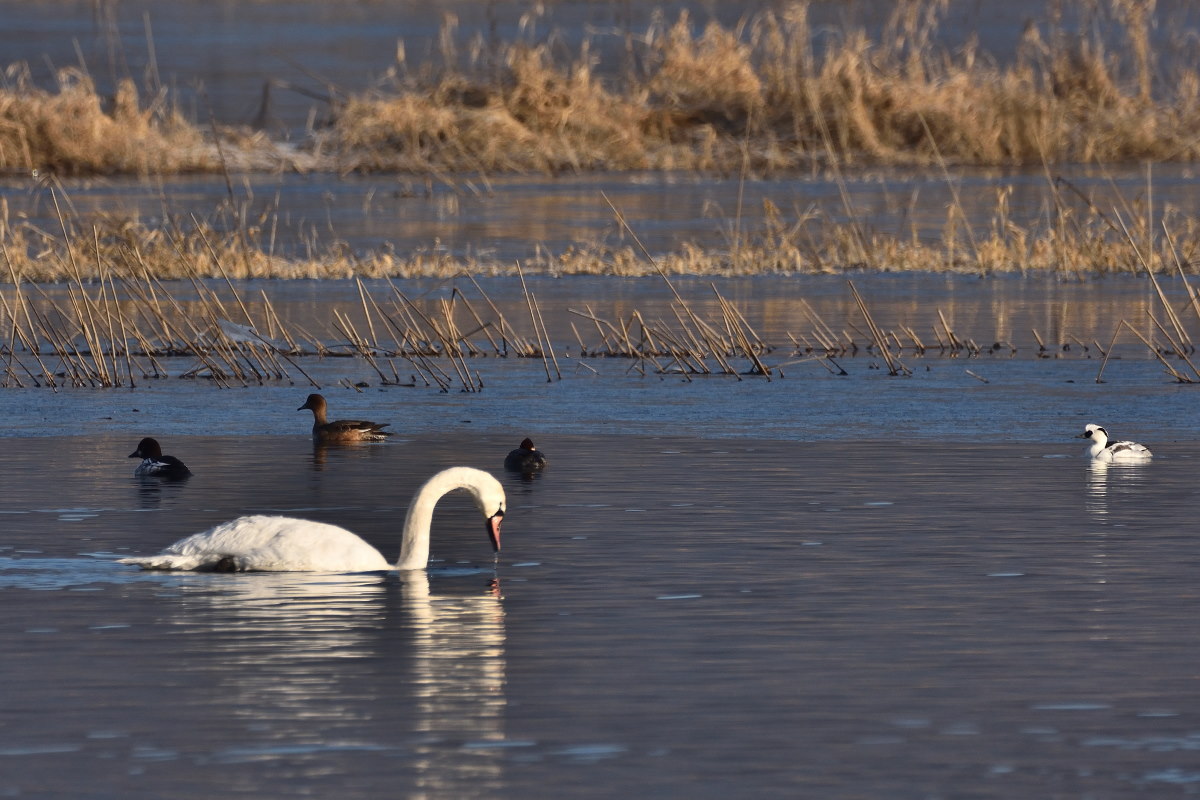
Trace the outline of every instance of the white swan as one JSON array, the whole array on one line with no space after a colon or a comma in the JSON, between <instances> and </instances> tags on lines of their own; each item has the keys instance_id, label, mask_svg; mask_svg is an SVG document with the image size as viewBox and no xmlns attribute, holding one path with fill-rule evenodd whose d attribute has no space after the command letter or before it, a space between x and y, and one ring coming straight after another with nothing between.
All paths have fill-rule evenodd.
<instances>
[{"instance_id":1,"label":"white swan","mask_svg":"<svg viewBox=\"0 0 1200 800\"><path fill-rule=\"evenodd\" d=\"M441 497L454 490L463 489L471 493L478 508L487 519L488 534L495 551L500 550L500 529L506 502L503 488L494 477L483 471L466 467L453 467L437 473L418 490L408 509L403 530L400 556L393 566L379 551L350 531L328 524L286 517L261 515L242 517L180 540L157 555L119 559L119 563L130 564L153 570L232 571L259 571L282 572L297 571L356 572L424 569L428 564L430 531L434 508Z\"/></svg>"}]
</instances>

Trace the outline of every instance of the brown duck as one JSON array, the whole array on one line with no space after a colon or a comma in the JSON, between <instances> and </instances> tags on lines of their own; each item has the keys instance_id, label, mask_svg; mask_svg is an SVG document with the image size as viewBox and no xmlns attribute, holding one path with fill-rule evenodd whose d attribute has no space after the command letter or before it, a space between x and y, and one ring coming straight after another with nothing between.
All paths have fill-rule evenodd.
<instances>
[{"instance_id":1,"label":"brown duck","mask_svg":"<svg viewBox=\"0 0 1200 800\"><path fill-rule=\"evenodd\" d=\"M322 442L380 441L393 434L382 430L390 424L356 420L343 420L327 421L327 402L321 394L310 394L305 403L296 410L312 410L314 417L312 433L315 440Z\"/></svg>"}]
</instances>

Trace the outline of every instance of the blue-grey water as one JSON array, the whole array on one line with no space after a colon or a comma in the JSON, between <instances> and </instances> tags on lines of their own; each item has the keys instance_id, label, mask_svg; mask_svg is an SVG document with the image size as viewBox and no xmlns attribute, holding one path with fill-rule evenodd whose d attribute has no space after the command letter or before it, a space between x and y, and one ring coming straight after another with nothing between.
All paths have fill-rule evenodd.
<instances>
[{"instance_id":1,"label":"blue-grey water","mask_svg":"<svg viewBox=\"0 0 1200 800\"><path fill-rule=\"evenodd\" d=\"M483 392L385 385L363 360L304 358L300 365L329 397L333 415L389 421L397 435L386 444L314 449L300 404L313 387L296 367L285 378L226 389L181 377L195 362L164 358L170 375L115 389L43 388L0 388L0 796L27 798L397 797L1168 798L1200 794L1200 725L1195 456L1200 439L1196 387L1176 381L1127 333L1098 383L1100 357L1121 318L1153 337L1157 300L1145 280L859 275L853 277L883 327L911 326L932 343L939 310L958 334L986 346L980 358L901 355L912 376L891 378L870 353L836 359L840 375L789 346L823 322L862 342L861 323L842 276L770 276L716 281L769 344L775 378L682 375L625 359L580 356L569 324L585 302L607 320L671 318L671 293L656 279L534 278L563 376L552 381L538 359L472 358ZM835 184L820 177L768 181L656 176L502 180L423 189L402 178L260 177L237 183L238 199L278 210L279 250L293 255L336 238L359 250L432 248L505 260L582 241L621 242L603 189L656 251L690 240L719 245L757 228L764 198L791 213L846 214ZM127 73L143 81L153 40L159 73L203 120L252 121L267 81L361 89L390 66L400 36L416 55L433 40L440 9L459 13L464 31L510 36L526 9L506 4L338 4L335 21L327 4L101 4L4 2L0 42L44 84L54 68L83 59L101 87ZM285 513L347 526L393 557L410 492L435 469L455 463L484 467L503 477L509 500L502 551L495 563L470 503L451 496L438 508L431 570L411 575L200 575L147 573L115 563L247 512ZM848 176L855 214L875 229L937 233L951 192L941 176L901 172ZM163 212L209 214L226 192L223 180L181 179L154 185L97 179L64 186L82 214L117 210L154 224ZM357 313L357 287L338 281L238 284L252 311L265 290L284 319L332 343L331 312ZM1046 206L1043 176L954 172L955 187L973 221L987 224L998 186L1014 186L1013 218L1032 225ZM994 50L1011 46L1033 4L954 4L949 34L979 29ZM1073 436L1089 421L1153 447L1155 460L1139 467L1090 467ZM647 21L633 4L555 3L533 30L564 21L583 29ZM127 454L150 434L196 473L182 484L137 480ZM53 229L46 185L15 175L0 190L13 215ZM1190 171L1155 168L1152 211L1197 208ZM1137 202L1146 174L1072 170L1087 191ZM550 468L532 481L501 473L504 454L527 435L549 454ZM268 124L293 131L320 102L276 84ZM483 284L512 322L527 333L517 283L497 278ZM702 318L719 317L707 280L674 282ZM879 4L815 4L819 14L880 23ZM445 281L400 282L419 304L448 296ZM1167 280L1167 297L1191 327L1184 286ZM719 2L700 9L729 25L744 9ZM1168 18L1190 7L1159 3Z\"/></svg>"},{"instance_id":2,"label":"blue-grey water","mask_svg":"<svg viewBox=\"0 0 1200 800\"><path fill-rule=\"evenodd\" d=\"M682 428L658 435L555 434L543 440L551 466L534 480L503 476L509 499L504 548L495 567L470 503L448 497L434 527L434 568L411 576L149 574L113 562L250 510L283 513L344 524L392 556L408 494L432 470L457 462L497 468L512 438L494 434L419 435L380 445L315 451L306 436L175 436L169 444L197 473L182 485L133 479L129 435L6 438L0 582L4 655L0 660L0 792L14 797L495 797L632 795L642 797L1190 797L1200 786L1195 573L1200 560L1193 524L1196 435L1180 441L1161 420L1144 428L1157 458L1139 467L1090 468L1074 441L948 443L926 438L799 442L746 438L714 440Z\"/></svg>"},{"instance_id":3,"label":"blue-grey water","mask_svg":"<svg viewBox=\"0 0 1200 800\"><path fill-rule=\"evenodd\" d=\"M313 448L303 375L231 388L179 377L191 360L163 359L171 375L116 389L3 388L0 529L0 687L0 795L19 797L614 797L1092 797L1185 797L1200 791L1196 619L1195 455L1200 438L1194 386L1173 381L1144 347L1126 338L1100 376L1096 338L1107 344L1116 318L1144 321L1155 301L1144 281L855 276L881 324L930 328L932 308L944 308L959 336L1016 343L978 357L901 354L912 375L893 378L870 353L838 357L844 376L783 348L767 354L782 376L686 376L622 358L581 357L564 330L568 309L590 300L597 314L617 320L637 308L665 317L671 292L653 280L537 279L563 378L549 381L540 359L469 358L485 385L478 393L384 384L361 359L301 357L297 362L329 398L333 416L388 421L397 435L384 444ZM114 563L245 513L280 513L343 525L394 557L408 496L434 470L457 463L482 467L502 476L509 498L503 549L494 563L476 513L463 498L447 497L435 521L432 569L414 575L157 575ZM809 329L802 301L835 330L858 325L843 279L762 277L719 286L770 343ZM353 313L353 283L240 284L246 298L267 287L283 320L320 332L335 308ZM1150 445L1156 457L1147 465L1091 468L1075 436L1089 420ZM135 479L129 454L143 435L155 435L196 474L181 484ZM528 435L549 455L550 468L532 480L502 473L503 455ZM482 282L513 320L521 293L508 278ZM715 313L702 280L676 283L703 318ZM401 282L422 303L446 294L444 282ZM1030 331L1037 326L1052 348L1039 352ZM1171 303L1180 303L1182 286L1165 282Z\"/></svg>"}]
</instances>

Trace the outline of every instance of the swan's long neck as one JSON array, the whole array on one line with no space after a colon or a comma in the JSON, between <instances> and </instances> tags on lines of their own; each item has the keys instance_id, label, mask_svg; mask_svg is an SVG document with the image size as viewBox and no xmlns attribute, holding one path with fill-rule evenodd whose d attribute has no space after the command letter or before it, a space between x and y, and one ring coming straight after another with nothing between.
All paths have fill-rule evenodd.
<instances>
[{"instance_id":1,"label":"swan's long neck","mask_svg":"<svg viewBox=\"0 0 1200 800\"><path fill-rule=\"evenodd\" d=\"M470 468L456 467L437 473L420 488L408 508L402 535L401 551L396 566L397 570L425 569L429 559L431 525L434 510L439 500L449 492L461 489L469 490L477 501L480 495L478 471Z\"/></svg>"}]
</instances>

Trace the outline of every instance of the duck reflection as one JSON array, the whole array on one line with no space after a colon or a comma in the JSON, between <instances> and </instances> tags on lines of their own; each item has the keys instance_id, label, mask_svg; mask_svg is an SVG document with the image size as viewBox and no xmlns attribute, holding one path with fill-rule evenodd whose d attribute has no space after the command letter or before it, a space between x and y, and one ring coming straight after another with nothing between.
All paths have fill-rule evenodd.
<instances>
[{"instance_id":1,"label":"duck reflection","mask_svg":"<svg viewBox=\"0 0 1200 800\"><path fill-rule=\"evenodd\" d=\"M1108 522L1110 513L1110 504L1118 501L1120 497L1136 493L1144 482L1149 465L1140 463L1111 463L1092 459L1088 464L1087 485L1085 508L1096 521Z\"/></svg>"},{"instance_id":2,"label":"duck reflection","mask_svg":"<svg viewBox=\"0 0 1200 800\"><path fill-rule=\"evenodd\" d=\"M174 500L181 496L189 478L163 478L152 476L136 476L131 479L136 490L139 507L147 510L160 508L164 502Z\"/></svg>"},{"instance_id":3,"label":"duck reflection","mask_svg":"<svg viewBox=\"0 0 1200 800\"><path fill-rule=\"evenodd\" d=\"M371 457L380 453L380 444L376 442L362 441L333 442L314 439L311 463L313 471L323 471L333 454L334 458L360 457Z\"/></svg>"},{"instance_id":4,"label":"duck reflection","mask_svg":"<svg viewBox=\"0 0 1200 800\"><path fill-rule=\"evenodd\" d=\"M202 637L211 654L199 661L216 674L217 693L204 692L209 701L245 718L252 742L236 744L217 758L271 759L278 752L289 758L329 758L338 751L382 751L412 758L418 786L448 796L467 796L500 779L501 763L465 743L503 739L506 677L504 613L498 583L463 595L432 593L426 571L346 575L252 574L187 584L181 624Z\"/></svg>"},{"instance_id":5,"label":"duck reflection","mask_svg":"<svg viewBox=\"0 0 1200 800\"><path fill-rule=\"evenodd\" d=\"M1097 460L1091 460L1088 465L1087 488L1085 507L1089 514L1102 522L1108 514L1108 471L1112 464Z\"/></svg>"}]
</instances>

